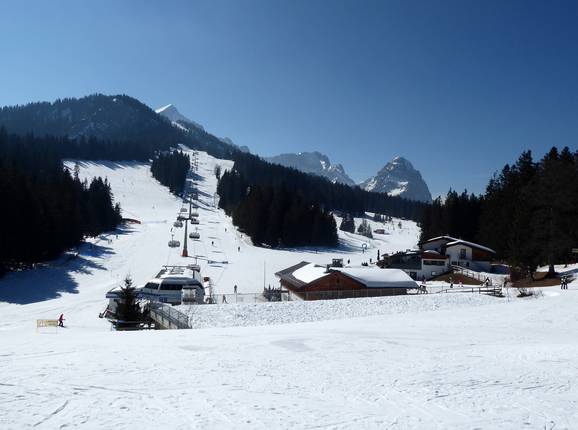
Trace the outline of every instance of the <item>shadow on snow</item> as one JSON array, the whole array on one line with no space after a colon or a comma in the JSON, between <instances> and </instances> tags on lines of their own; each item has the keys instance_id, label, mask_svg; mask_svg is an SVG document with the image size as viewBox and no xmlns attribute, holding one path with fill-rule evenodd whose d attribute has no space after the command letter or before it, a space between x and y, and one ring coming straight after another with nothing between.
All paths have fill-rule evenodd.
<instances>
[{"instance_id":1,"label":"shadow on snow","mask_svg":"<svg viewBox=\"0 0 578 430\"><path fill-rule=\"evenodd\" d=\"M35 268L21 272L9 273L0 279L0 302L24 305L48 300L60 297L64 293L78 294L78 285L73 275L89 275L98 270L106 270L106 267L97 261L107 258L114 253L103 238L130 233L131 229L125 227L108 234L101 235L99 243L82 243L78 249L78 254L66 253L59 258L44 265L39 265Z\"/></svg>"}]
</instances>

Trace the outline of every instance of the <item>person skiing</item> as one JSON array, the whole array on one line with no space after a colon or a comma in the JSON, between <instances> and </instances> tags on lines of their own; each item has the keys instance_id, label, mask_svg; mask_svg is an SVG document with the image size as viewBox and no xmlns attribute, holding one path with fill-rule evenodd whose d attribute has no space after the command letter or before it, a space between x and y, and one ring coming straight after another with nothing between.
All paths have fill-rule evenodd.
<instances>
[{"instance_id":1,"label":"person skiing","mask_svg":"<svg viewBox=\"0 0 578 430\"><path fill-rule=\"evenodd\" d=\"M64 327L63 323L64 319L63 315L62 313L58 319L58 327Z\"/></svg>"},{"instance_id":2,"label":"person skiing","mask_svg":"<svg viewBox=\"0 0 578 430\"><path fill-rule=\"evenodd\" d=\"M234 285L234 293L237 294L237 285Z\"/></svg>"},{"instance_id":3,"label":"person skiing","mask_svg":"<svg viewBox=\"0 0 578 430\"><path fill-rule=\"evenodd\" d=\"M450 288L453 288L453 278L450 276L449 278Z\"/></svg>"}]
</instances>

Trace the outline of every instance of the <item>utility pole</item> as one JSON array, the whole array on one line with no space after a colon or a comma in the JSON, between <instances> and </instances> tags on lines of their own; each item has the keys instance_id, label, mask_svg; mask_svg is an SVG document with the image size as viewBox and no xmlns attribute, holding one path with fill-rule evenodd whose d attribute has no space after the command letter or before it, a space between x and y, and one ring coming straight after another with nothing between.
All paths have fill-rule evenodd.
<instances>
[{"instance_id":1,"label":"utility pole","mask_svg":"<svg viewBox=\"0 0 578 430\"><path fill-rule=\"evenodd\" d=\"M187 240L187 234L188 218L185 218L184 240L184 244L182 253L182 257L188 257Z\"/></svg>"}]
</instances>

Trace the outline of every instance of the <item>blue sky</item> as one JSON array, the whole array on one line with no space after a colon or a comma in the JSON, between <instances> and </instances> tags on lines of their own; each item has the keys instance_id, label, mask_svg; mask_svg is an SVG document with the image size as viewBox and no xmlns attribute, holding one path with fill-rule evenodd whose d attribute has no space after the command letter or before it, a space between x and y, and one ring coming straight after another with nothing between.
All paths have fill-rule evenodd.
<instances>
[{"instance_id":1,"label":"blue sky","mask_svg":"<svg viewBox=\"0 0 578 430\"><path fill-rule=\"evenodd\" d=\"M359 181L371 176L395 155L404 155L420 170L434 195L445 194L450 187L482 193L491 174L529 148L541 157L552 145L578 147L578 1L385 0L381 1L193 1L3 2L0 6L0 105L8 105L102 92L108 94L124 93L136 97L153 108L169 103L213 133L227 137L261 155L318 150L344 166L351 177Z\"/></svg>"}]
</instances>

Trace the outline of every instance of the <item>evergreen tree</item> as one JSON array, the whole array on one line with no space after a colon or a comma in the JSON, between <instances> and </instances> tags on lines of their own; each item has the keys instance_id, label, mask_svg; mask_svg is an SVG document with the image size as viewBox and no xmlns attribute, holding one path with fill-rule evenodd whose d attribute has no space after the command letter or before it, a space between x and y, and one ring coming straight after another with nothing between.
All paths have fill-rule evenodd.
<instances>
[{"instance_id":1,"label":"evergreen tree","mask_svg":"<svg viewBox=\"0 0 578 430\"><path fill-rule=\"evenodd\" d=\"M363 219L357 229L357 232L362 235L369 238L373 238L371 226L366 219Z\"/></svg>"},{"instance_id":2,"label":"evergreen tree","mask_svg":"<svg viewBox=\"0 0 578 430\"><path fill-rule=\"evenodd\" d=\"M139 305L137 301L137 296L135 287L133 285L130 275L127 275L124 281L124 286L121 287L119 296L119 300L117 308L117 319L122 322L131 323L140 322L142 319L142 313Z\"/></svg>"},{"instance_id":3,"label":"evergreen tree","mask_svg":"<svg viewBox=\"0 0 578 430\"><path fill-rule=\"evenodd\" d=\"M354 218L350 215L352 214L344 214L340 226L340 230L352 233L355 233L355 225Z\"/></svg>"}]
</instances>

